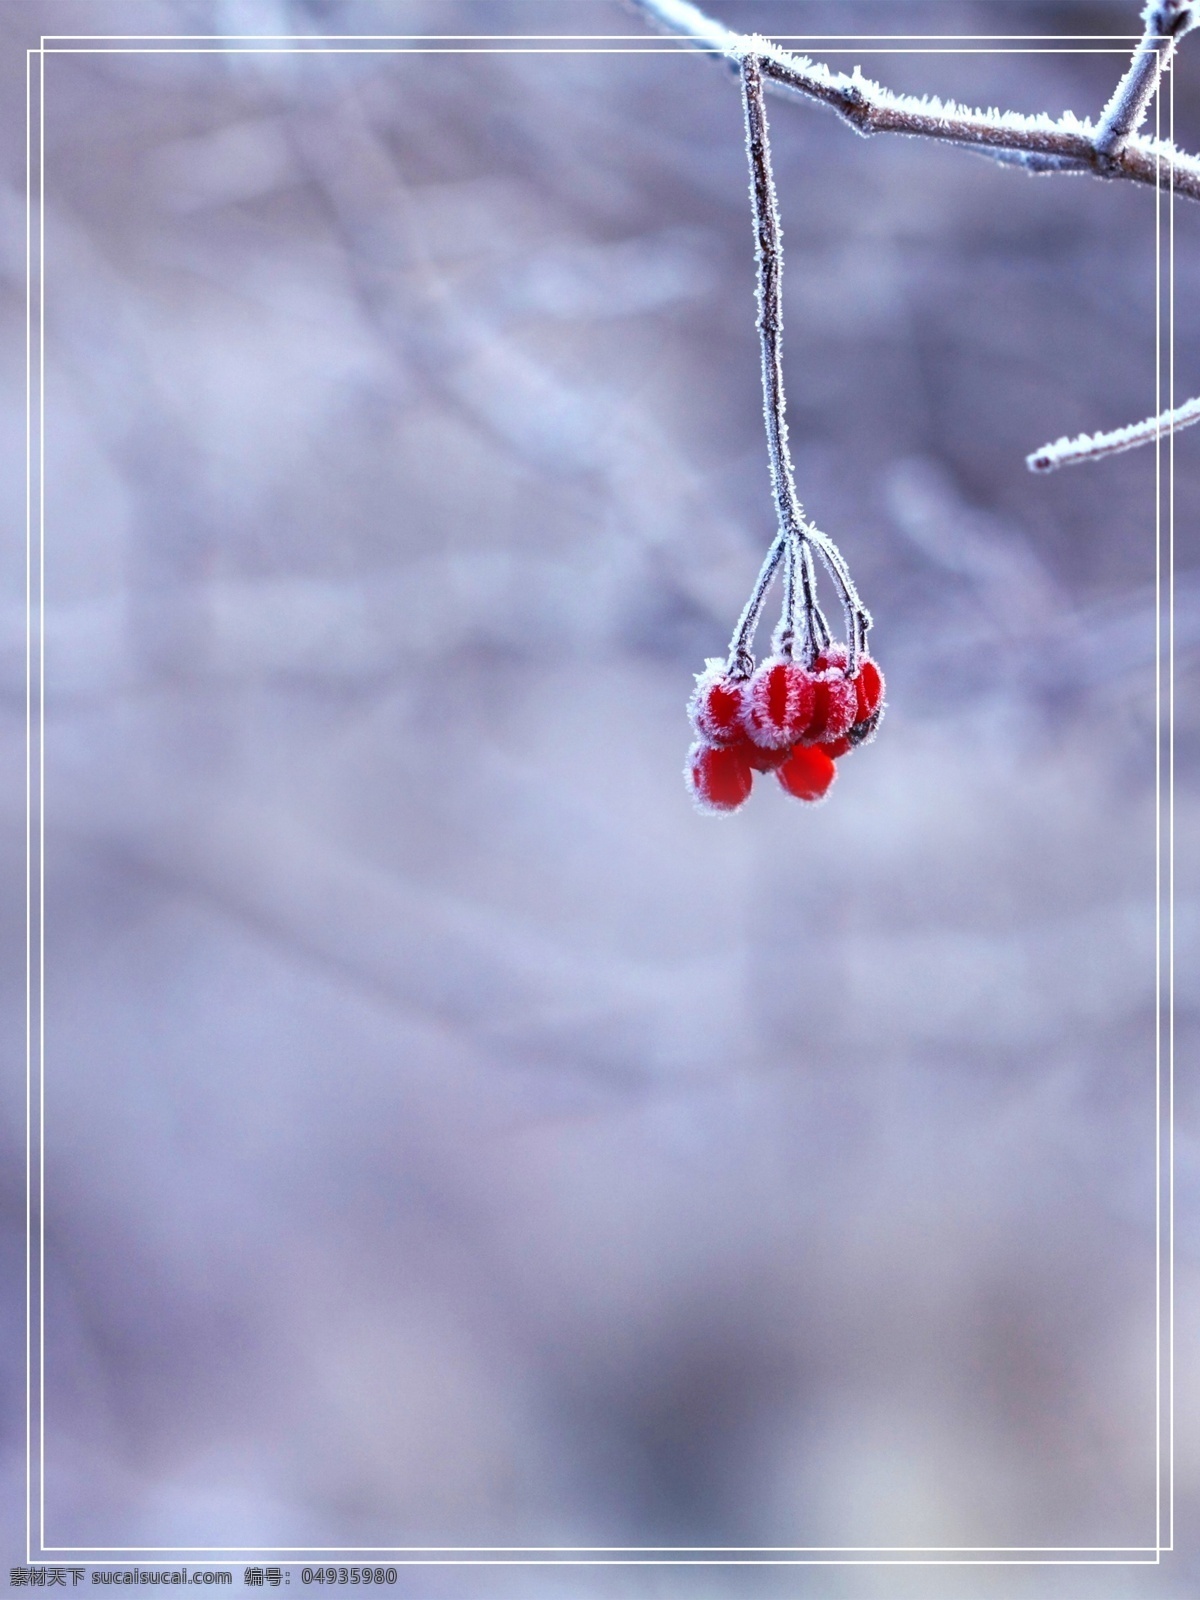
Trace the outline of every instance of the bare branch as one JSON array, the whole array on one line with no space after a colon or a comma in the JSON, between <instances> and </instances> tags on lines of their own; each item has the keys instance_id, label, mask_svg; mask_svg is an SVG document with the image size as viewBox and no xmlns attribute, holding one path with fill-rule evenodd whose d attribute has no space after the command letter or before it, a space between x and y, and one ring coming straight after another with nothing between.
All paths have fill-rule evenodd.
<instances>
[{"instance_id":1,"label":"bare branch","mask_svg":"<svg viewBox=\"0 0 1200 1600\"><path fill-rule=\"evenodd\" d=\"M1095 460L1156 441L1200 421L1200 398L1195 398L1178 407L1139 423L1096 435L1083 434L1073 439L1064 437L1035 451L1025 459L1030 470L1043 473L1052 471L1062 466Z\"/></svg>"},{"instance_id":2,"label":"bare branch","mask_svg":"<svg viewBox=\"0 0 1200 1600\"><path fill-rule=\"evenodd\" d=\"M1195 20L1191 0L1154 0L1145 13L1146 31L1130 66L1098 125L1066 113L1056 120L1044 114L973 110L951 102L896 94L854 71L841 74L764 39L732 32L686 0L629 0L651 23L735 64L753 53L767 82L828 104L862 133L894 132L961 144L1034 172L1085 172L1167 188L1190 199L1200 199L1200 158L1134 132L1145 113L1176 42Z\"/></svg>"}]
</instances>

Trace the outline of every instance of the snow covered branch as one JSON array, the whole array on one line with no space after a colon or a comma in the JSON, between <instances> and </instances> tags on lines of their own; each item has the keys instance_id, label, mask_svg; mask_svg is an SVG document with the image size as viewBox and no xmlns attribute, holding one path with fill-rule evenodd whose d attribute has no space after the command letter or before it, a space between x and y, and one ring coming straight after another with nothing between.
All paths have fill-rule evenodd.
<instances>
[{"instance_id":1,"label":"snow covered branch","mask_svg":"<svg viewBox=\"0 0 1200 1600\"><path fill-rule=\"evenodd\" d=\"M1101 169L1107 172L1118 159L1145 117L1177 41L1196 21L1191 0L1150 0L1143 13L1144 31L1129 68L1119 83L1103 113L1095 139L1095 146Z\"/></svg>"},{"instance_id":2,"label":"snow covered branch","mask_svg":"<svg viewBox=\"0 0 1200 1600\"><path fill-rule=\"evenodd\" d=\"M1027 457L1027 464L1032 471L1046 473L1063 466L1097 459L1156 441L1200 421L1200 398L1195 398L1180 406L1144 421L1095 435L1083 434L1071 439L1063 437L1053 443L1045 445Z\"/></svg>"},{"instance_id":3,"label":"snow covered branch","mask_svg":"<svg viewBox=\"0 0 1200 1600\"><path fill-rule=\"evenodd\" d=\"M921 98L894 93L862 75L857 67L847 75L758 37L733 33L686 0L629 0L650 22L738 65L747 54L754 54L768 84L813 98L829 105L863 134L892 132L957 143L1036 172L1077 171L1164 187L1187 198L1200 199L1200 157L1176 150L1170 143L1135 134L1180 38L1195 24L1192 0L1152 0L1143 13L1144 31L1130 66L1098 123L1082 120L1069 111L1057 120L1046 115L970 108L931 96Z\"/></svg>"},{"instance_id":4,"label":"snow covered branch","mask_svg":"<svg viewBox=\"0 0 1200 1600\"><path fill-rule=\"evenodd\" d=\"M1078 118L1069 110L1056 120L1045 114L971 109L940 98L899 95L863 76L857 66L848 75L786 50L766 38L733 32L686 0L628 0L651 24L727 61L744 73L747 60L764 86L798 93L829 105L864 135L891 132L952 142L1032 173L1087 173L1107 179L1124 179L1200 201L1200 158L1138 132L1180 40L1199 20L1192 0L1149 0L1142 12L1143 32L1130 64L1097 122ZM1067 462L1090 460L1152 441L1200 419L1200 398L1144 422L1107 433L1044 446L1026 458L1031 470L1048 471ZM773 476L780 463L773 448Z\"/></svg>"}]
</instances>

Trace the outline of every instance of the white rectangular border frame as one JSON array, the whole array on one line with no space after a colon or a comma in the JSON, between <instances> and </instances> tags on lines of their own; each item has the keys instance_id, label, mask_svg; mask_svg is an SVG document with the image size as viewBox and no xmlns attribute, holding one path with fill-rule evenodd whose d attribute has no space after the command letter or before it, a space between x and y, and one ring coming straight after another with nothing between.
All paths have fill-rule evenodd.
<instances>
[{"instance_id":1,"label":"white rectangular border frame","mask_svg":"<svg viewBox=\"0 0 1200 1600\"><path fill-rule=\"evenodd\" d=\"M44 920L45 286L45 59L52 54L404 53L679 54L683 42L650 35L129 35L45 35L27 52L26 365L26 721L26 1562L35 1565L178 1565L182 1561L271 1559L283 1565L482 1565L963 1566L1157 1565L1173 1549L1174 1489L1174 436L1155 441L1156 704L1156 1160L1156 1490L1154 1543L1143 1546L1046 1546L530 1547L64 1546L45 1543L45 1083ZM821 55L1102 53L1127 56L1136 35L803 35L778 36L788 42L821 43ZM1174 198L1160 184L1155 195L1156 329L1156 415L1176 405L1174 373ZM1169 72L1155 104L1156 132L1174 136L1173 76Z\"/></svg>"}]
</instances>

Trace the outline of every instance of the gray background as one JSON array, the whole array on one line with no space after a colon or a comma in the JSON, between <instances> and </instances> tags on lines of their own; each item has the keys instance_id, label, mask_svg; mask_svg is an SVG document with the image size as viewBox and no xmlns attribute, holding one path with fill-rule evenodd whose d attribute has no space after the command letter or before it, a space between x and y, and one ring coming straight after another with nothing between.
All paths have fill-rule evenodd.
<instances>
[{"instance_id":1,"label":"gray background","mask_svg":"<svg viewBox=\"0 0 1200 1600\"><path fill-rule=\"evenodd\" d=\"M1022 458L1047 438L1140 419L1154 408L1154 196L1085 179L1033 180L954 150L855 134L812 105L770 107L786 243L786 361L800 493L843 550L871 610L891 707L877 743L847 759L827 806L801 808L766 777L735 819L697 817L680 782L691 675L723 647L772 530L758 387L746 177L736 84L694 54L57 55L46 62L47 1520L55 1545L1107 1545L1154 1542L1154 460L1148 451L1038 480ZM5 497L14 531L23 522L23 55L38 32L641 33L636 17L609 3L96 3L5 10ZM1184 1595L1186 1558L1165 1569L408 1570L402 1594ZM1121 69L1120 55L872 55L865 39L836 64L987 105L1094 113ZM770 33L1131 33L1132 6L723 4L724 20ZM12 1064L4 1108L14 1273L21 1274L23 569L14 539L2 614ZM1178 440L1179 1053L1193 1059L1197 432ZM1196 1509L1193 1091L1183 1075L1178 1112L1181 1521ZM1177 214L1179 396L1198 389L1196 208ZM6 1499L20 1509L22 1351L14 1314ZM1200 145L1200 41L1179 67L1181 140Z\"/></svg>"}]
</instances>

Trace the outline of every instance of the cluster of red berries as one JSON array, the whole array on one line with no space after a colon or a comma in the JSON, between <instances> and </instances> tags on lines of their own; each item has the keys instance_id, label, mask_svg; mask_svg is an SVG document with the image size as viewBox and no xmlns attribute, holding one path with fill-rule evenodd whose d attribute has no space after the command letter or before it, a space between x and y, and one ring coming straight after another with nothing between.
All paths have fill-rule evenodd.
<instances>
[{"instance_id":1,"label":"cluster of red berries","mask_svg":"<svg viewBox=\"0 0 1200 1600\"><path fill-rule=\"evenodd\" d=\"M824 798L834 780L836 760L873 736L883 710L884 681L876 662L861 654L853 677L848 675L845 647L830 644L807 666L786 655L771 655L750 676L739 676L720 660L709 660L688 705L689 715L699 739L690 749L685 776L697 805L706 812L729 812L741 806L750 795L754 772L774 772L787 794L810 803Z\"/></svg>"}]
</instances>

